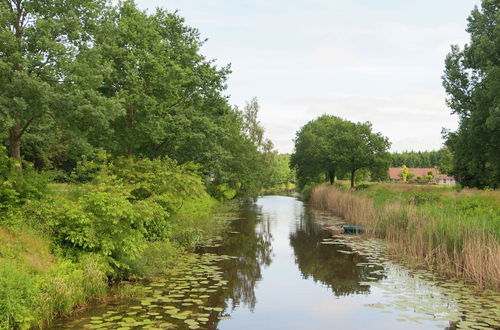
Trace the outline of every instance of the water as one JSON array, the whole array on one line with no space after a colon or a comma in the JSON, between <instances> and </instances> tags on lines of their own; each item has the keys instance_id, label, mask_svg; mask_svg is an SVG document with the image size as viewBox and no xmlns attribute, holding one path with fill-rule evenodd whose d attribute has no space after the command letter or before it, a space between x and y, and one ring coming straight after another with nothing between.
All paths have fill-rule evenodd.
<instances>
[{"instance_id":1,"label":"water","mask_svg":"<svg viewBox=\"0 0 500 330\"><path fill-rule=\"evenodd\" d=\"M355 236L339 235L331 230L342 220L325 215L314 214L295 198L276 196L261 197L255 204L243 205L236 219L232 221L219 246L200 248L201 259L193 261L187 268L171 275L168 280L148 284L148 296L140 301L121 301L93 306L84 312L56 322L53 328L119 328L238 329L417 329L469 327L482 328L498 327L500 297L497 291L479 298L470 288L460 284L440 280L423 271L413 272L389 261L383 241L361 239Z\"/></svg>"}]
</instances>

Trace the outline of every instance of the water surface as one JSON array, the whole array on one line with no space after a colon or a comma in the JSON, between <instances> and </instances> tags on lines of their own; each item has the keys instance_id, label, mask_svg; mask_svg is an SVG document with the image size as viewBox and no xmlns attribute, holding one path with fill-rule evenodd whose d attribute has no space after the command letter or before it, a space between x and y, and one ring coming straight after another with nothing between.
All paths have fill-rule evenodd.
<instances>
[{"instance_id":1,"label":"water surface","mask_svg":"<svg viewBox=\"0 0 500 330\"><path fill-rule=\"evenodd\" d=\"M230 222L228 230L216 246L199 248L200 257L165 280L147 284L148 295L140 301L121 301L95 306L69 319L60 320L54 324L55 328L114 328L129 329L152 328L203 329L374 329L489 328L498 327L500 295L496 291L480 298L465 286L451 282L441 282L425 272L412 272L388 260L384 243L378 240L368 240L353 236L340 235L333 230L341 223L340 219L322 214L314 214L300 201L291 197L267 196L259 198L255 204L243 204L237 217Z\"/></svg>"}]
</instances>

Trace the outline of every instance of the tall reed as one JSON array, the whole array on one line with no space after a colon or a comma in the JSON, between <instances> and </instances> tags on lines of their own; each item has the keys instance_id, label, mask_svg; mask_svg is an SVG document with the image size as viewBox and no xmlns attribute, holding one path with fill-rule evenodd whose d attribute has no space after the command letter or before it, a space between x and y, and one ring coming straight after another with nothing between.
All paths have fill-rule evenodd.
<instances>
[{"instance_id":1,"label":"tall reed","mask_svg":"<svg viewBox=\"0 0 500 330\"><path fill-rule=\"evenodd\" d=\"M461 278L485 288L500 289L500 243L498 225L494 223L498 210L493 202L491 210L486 208L485 214L466 212L461 212L452 205L430 202L421 204L415 203L413 198L389 198L376 204L374 196L383 192L372 191L368 194L363 192L344 190L329 185L319 185L312 190L310 204L315 208L328 211L343 218L347 223L368 228L367 234L384 238L391 242L391 251L399 257L417 265L423 265L445 276ZM420 193L430 193L431 189L419 189ZM456 193L458 197L454 195L446 198L460 198L460 193ZM398 188L402 192L409 190L404 188Z\"/></svg>"}]
</instances>

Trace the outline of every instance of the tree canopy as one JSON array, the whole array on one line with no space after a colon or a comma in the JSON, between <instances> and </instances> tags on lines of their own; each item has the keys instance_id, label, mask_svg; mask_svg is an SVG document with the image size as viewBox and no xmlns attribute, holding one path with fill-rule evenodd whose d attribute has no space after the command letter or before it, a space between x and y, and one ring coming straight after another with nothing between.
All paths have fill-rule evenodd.
<instances>
[{"instance_id":1,"label":"tree canopy","mask_svg":"<svg viewBox=\"0 0 500 330\"><path fill-rule=\"evenodd\" d=\"M297 169L297 175L300 186L311 183L327 180L334 184L335 177L347 174L351 180L351 187L354 186L357 170L369 170L373 173L387 169L390 161L388 150L390 144L387 138L378 133L373 133L371 123L353 123L334 116L323 115L305 125L297 132L295 140L295 150L291 157L291 165Z\"/></svg>"},{"instance_id":2,"label":"tree canopy","mask_svg":"<svg viewBox=\"0 0 500 330\"><path fill-rule=\"evenodd\" d=\"M451 172L452 159L452 155L448 148L445 147L441 149L436 151L419 151L417 152L413 151L395 152L391 153L391 167L401 167L404 165L411 168L430 168L434 167L438 168L441 173L445 173L447 174Z\"/></svg>"},{"instance_id":3,"label":"tree canopy","mask_svg":"<svg viewBox=\"0 0 500 330\"><path fill-rule=\"evenodd\" d=\"M456 132L445 131L446 144L453 154L453 166L452 173L462 185L480 188L490 185L497 185L500 181L500 65L500 30L499 21L500 17L499 2L495 0L483 0L480 8L475 8L469 17L467 31L470 35L470 43L465 45L462 49L457 45L453 45L445 61L445 71L443 77L443 84L448 96L447 103L453 113L459 115L459 128Z\"/></svg>"},{"instance_id":4,"label":"tree canopy","mask_svg":"<svg viewBox=\"0 0 500 330\"><path fill-rule=\"evenodd\" d=\"M177 13L159 9L152 13L140 10L132 0L115 3L106 1L76 0L47 1L7 0L0 3L0 137L14 159L32 161L38 169L58 169L69 175L81 159L93 159L102 151L114 157L158 158L167 156L182 164L192 162L200 165L200 173L215 196L255 195L270 179L272 166L276 161L272 143L264 138L264 131L257 119L259 108L255 98L242 111L230 105L225 92L230 65L220 66L200 53L204 42L198 30L187 25Z\"/></svg>"}]
</instances>

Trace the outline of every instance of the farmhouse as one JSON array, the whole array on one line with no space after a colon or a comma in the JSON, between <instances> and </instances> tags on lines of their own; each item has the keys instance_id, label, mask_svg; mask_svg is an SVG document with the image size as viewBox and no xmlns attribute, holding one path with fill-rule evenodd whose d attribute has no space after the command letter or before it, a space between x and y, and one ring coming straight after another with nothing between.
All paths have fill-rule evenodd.
<instances>
[{"instance_id":1,"label":"farmhouse","mask_svg":"<svg viewBox=\"0 0 500 330\"><path fill-rule=\"evenodd\" d=\"M414 178L421 177L427 178L429 172L431 172L433 178L436 178L438 174L437 175L438 172L436 168L408 168L410 174L412 174ZM401 171L402 173L402 168L389 168L388 172L388 176L390 180L395 181L401 181L402 179L400 175Z\"/></svg>"},{"instance_id":2,"label":"farmhouse","mask_svg":"<svg viewBox=\"0 0 500 330\"><path fill-rule=\"evenodd\" d=\"M446 175L447 174L439 174L437 180L438 178L438 184L441 185L456 185L456 182L454 177Z\"/></svg>"},{"instance_id":3,"label":"farmhouse","mask_svg":"<svg viewBox=\"0 0 500 330\"><path fill-rule=\"evenodd\" d=\"M427 181L429 173L432 173L432 180L428 181L428 183L433 183L441 185L456 185L456 181L454 177L443 174L438 174L438 170L435 168L408 168L409 172L411 175L411 179L408 181L420 181L416 179L420 177ZM402 171L402 168L389 168L388 172L388 176L390 180L395 181L400 181L403 179L400 175Z\"/></svg>"}]
</instances>

